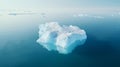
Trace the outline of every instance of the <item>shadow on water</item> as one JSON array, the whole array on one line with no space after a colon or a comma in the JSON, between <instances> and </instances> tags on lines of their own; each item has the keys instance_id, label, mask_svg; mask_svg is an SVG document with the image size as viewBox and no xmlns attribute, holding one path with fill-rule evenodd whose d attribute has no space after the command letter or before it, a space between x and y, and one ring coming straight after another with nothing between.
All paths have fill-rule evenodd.
<instances>
[{"instance_id":1,"label":"shadow on water","mask_svg":"<svg viewBox=\"0 0 120 67\"><path fill-rule=\"evenodd\" d=\"M114 45L116 45L110 42L111 41L104 40L100 40L95 37L96 36L88 35L88 36L87 40L85 44L76 48L73 52L74 53L79 55L80 56L84 56L92 59L95 60L94 64L101 65L103 66L101 67L109 67L107 66L111 67L115 67L113 66L118 67L120 66L120 65L119 61L120 63L120 51L119 51L114 47L112 46Z\"/></svg>"},{"instance_id":2,"label":"shadow on water","mask_svg":"<svg viewBox=\"0 0 120 67\"><path fill-rule=\"evenodd\" d=\"M114 53L115 49L113 48L112 47L110 42L108 41L104 41L100 40L95 37L91 35L88 35L88 37L85 44L81 46L76 48L74 52L80 54L82 53L84 55L89 55L93 56L100 55L104 55Z\"/></svg>"}]
</instances>

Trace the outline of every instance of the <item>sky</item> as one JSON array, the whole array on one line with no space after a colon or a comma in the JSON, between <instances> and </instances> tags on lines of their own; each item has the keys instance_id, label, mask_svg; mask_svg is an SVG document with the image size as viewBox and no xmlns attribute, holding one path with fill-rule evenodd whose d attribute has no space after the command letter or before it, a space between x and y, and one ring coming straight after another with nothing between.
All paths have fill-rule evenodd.
<instances>
[{"instance_id":1,"label":"sky","mask_svg":"<svg viewBox=\"0 0 120 67\"><path fill-rule=\"evenodd\" d=\"M110 8L119 8L120 6L120 0L0 0L0 9L17 9L24 8L24 9L28 8L33 9L48 8L105 8L103 7Z\"/></svg>"}]
</instances>

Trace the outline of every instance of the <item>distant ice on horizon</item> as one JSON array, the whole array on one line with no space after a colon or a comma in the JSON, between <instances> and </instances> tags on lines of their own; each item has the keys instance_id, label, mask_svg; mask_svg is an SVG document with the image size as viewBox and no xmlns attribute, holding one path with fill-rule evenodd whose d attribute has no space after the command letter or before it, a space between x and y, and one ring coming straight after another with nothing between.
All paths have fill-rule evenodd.
<instances>
[{"instance_id":1,"label":"distant ice on horizon","mask_svg":"<svg viewBox=\"0 0 120 67\"><path fill-rule=\"evenodd\" d=\"M37 42L45 48L50 51L53 50L57 51L62 54L67 54L72 52L74 48L78 46L79 45L83 45L85 42L87 38L86 32L78 27L76 26L71 25L69 26L64 25L60 25L56 22L48 22L50 23L41 24L39 27L39 37L37 41Z\"/></svg>"}]
</instances>

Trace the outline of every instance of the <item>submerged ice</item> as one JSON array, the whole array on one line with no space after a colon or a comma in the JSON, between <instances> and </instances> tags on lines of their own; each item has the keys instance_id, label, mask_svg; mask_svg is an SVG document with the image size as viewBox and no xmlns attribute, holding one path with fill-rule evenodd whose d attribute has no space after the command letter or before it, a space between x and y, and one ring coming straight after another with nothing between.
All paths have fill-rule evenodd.
<instances>
[{"instance_id":1,"label":"submerged ice","mask_svg":"<svg viewBox=\"0 0 120 67\"><path fill-rule=\"evenodd\" d=\"M86 33L85 31L76 26L71 25L69 26L64 25L60 25L56 22L48 22L50 23L41 24L39 27L39 37L37 41L37 42L45 48L50 51L53 50L60 52L58 53L66 54L71 53L75 47L77 47L79 45L83 45L85 42L87 38Z\"/></svg>"}]
</instances>

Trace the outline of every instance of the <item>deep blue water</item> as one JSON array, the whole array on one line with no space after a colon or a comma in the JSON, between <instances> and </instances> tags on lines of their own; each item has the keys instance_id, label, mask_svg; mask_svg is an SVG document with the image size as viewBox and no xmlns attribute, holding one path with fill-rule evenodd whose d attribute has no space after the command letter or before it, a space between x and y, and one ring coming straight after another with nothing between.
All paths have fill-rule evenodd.
<instances>
[{"instance_id":1,"label":"deep blue water","mask_svg":"<svg viewBox=\"0 0 120 67\"><path fill-rule=\"evenodd\" d=\"M7 31L3 31L3 29L1 30L0 39L0 46L1 44L0 53L0 67L120 67L120 16L114 16L116 17L108 16L107 16L103 19L98 18L82 17L83 18L76 17L78 18L69 17L61 18L63 17L50 18L52 19L44 20L38 19L38 15L36 19L34 19L28 18L28 17L23 20L23 17L22 19L18 19L15 21L16 17L13 16L9 21L0 20L1 22L23 22L23 26L22 24L20 27L20 29L11 30L14 28L11 28ZM62 24L70 25L70 24L78 26L86 31L88 39L84 45L78 47L70 54L65 55L57 53L56 51L48 51L38 44L36 41L38 37L38 25L45 22L49 22L50 21L56 21ZM25 21L26 24L24 24Z\"/></svg>"}]
</instances>

